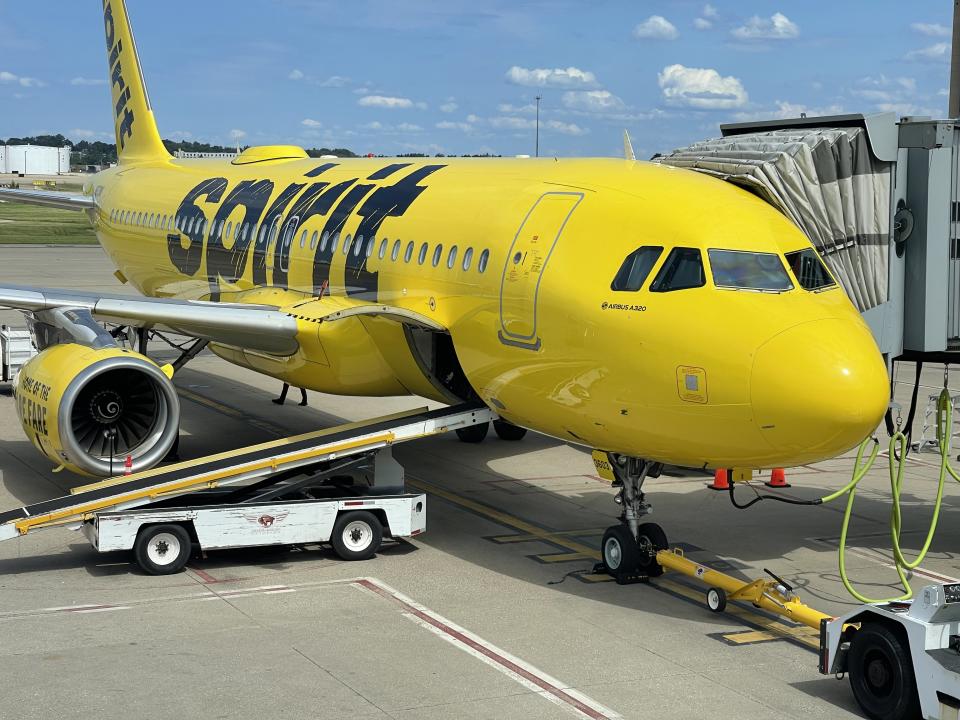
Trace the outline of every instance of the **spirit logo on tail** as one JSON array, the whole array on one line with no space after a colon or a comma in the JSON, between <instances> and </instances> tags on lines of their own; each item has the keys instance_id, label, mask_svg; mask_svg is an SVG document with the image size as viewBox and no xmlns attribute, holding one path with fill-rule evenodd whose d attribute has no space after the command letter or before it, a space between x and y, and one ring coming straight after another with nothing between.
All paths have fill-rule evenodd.
<instances>
[{"instance_id":1,"label":"spirit logo on tail","mask_svg":"<svg viewBox=\"0 0 960 720\"><path fill-rule=\"evenodd\" d=\"M116 40L116 25L114 19L112 6L110 2L106 2L104 8L104 21L111 80L111 89L116 86L114 95L117 99L114 107L115 113L116 136L120 145L119 149L123 150L127 138L132 137L132 130L135 119L134 113L127 105L131 95L131 91L123 77L123 67L121 59L123 52L123 45L122 40Z\"/></svg>"}]
</instances>

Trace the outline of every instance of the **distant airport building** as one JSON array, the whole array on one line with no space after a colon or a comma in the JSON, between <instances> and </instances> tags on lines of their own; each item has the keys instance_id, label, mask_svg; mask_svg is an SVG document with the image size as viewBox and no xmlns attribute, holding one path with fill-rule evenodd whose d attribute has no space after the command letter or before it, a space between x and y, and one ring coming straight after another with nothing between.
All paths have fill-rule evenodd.
<instances>
[{"instance_id":1,"label":"distant airport building","mask_svg":"<svg viewBox=\"0 0 960 720\"><path fill-rule=\"evenodd\" d=\"M0 173L15 173L27 175L55 175L70 172L70 158L71 148L67 147L60 148L29 145L9 145L0 147Z\"/></svg>"}]
</instances>

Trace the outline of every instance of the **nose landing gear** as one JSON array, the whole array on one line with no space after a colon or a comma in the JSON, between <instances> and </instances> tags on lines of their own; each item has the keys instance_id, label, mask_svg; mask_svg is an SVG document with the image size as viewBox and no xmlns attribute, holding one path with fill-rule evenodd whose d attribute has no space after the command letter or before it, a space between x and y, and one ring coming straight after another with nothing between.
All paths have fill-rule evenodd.
<instances>
[{"instance_id":1,"label":"nose landing gear","mask_svg":"<svg viewBox=\"0 0 960 720\"><path fill-rule=\"evenodd\" d=\"M668 549L667 538L662 528L655 523L640 523L640 518L649 513L652 507L645 500L642 487L647 477L658 477L662 470L662 464L610 453L608 457L615 477L613 485L622 487L615 500L622 508L620 523L607 529L602 538L602 562L597 565L594 572L607 572L621 584L643 580L661 575L663 571L656 558L658 551Z\"/></svg>"}]
</instances>

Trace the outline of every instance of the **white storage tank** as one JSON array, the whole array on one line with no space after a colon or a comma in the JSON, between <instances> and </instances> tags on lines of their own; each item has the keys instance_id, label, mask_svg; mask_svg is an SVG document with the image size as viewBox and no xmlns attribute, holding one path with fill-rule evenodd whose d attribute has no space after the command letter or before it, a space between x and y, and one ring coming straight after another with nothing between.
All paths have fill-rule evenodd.
<instances>
[{"instance_id":1,"label":"white storage tank","mask_svg":"<svg viewBox=\"0 0 960 720\"><path fill-rule=\"evenodd\" d=\"M5 173L9 172L7 165L7 159L6 146L0 145L0 173Z\"/></svg>"}]
</instances>

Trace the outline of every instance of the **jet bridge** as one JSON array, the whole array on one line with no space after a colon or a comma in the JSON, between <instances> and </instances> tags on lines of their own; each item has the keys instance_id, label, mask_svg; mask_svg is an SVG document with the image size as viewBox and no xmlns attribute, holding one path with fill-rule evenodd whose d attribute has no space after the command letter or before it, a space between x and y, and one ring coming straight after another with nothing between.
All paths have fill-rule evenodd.
<instances>
[{"instance_id":1,"label":"jet bridge","mask_svg":"<svg viewBox=\"0 0 960 720\"><path fill-rule=\"evenodd\" d=\"M693 144L658 158L658 162L709 174L744 187L778 208L805 232L868 323L885 356L950 361L960 349L960 188L958 182L960 127L952 120L936 120L924 117L904 117L898 121L894 113L813 117L721 125L722 137Z\"/></svg>"}]
</instances>

